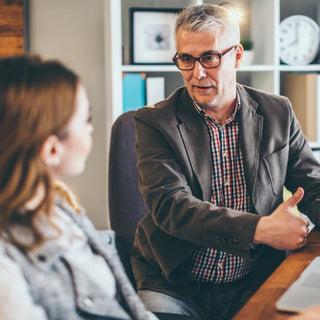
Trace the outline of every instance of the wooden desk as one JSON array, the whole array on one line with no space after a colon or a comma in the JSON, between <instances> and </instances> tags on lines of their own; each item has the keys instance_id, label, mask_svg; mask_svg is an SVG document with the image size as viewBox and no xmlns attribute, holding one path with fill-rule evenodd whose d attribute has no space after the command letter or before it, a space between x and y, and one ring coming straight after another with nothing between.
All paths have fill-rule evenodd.
<instances>
[{"instance_id":1,"label":"wooden desk","mask_svg":"<svg viewBox=\"0 0 320 320\"><path fill-rule=\"evenodd\" d=\"M299 277L301 273L316 256L320 256L320 233L319 228L314 228L310 233L308 239L308 243L306 247L298 251L291 253L258 290L250 299L246 304L233 318L233 320L269 320L288 319L291 314L289 313L277 311L275 307L275 303L291 284Z\"/></svg>"}]
</instances>

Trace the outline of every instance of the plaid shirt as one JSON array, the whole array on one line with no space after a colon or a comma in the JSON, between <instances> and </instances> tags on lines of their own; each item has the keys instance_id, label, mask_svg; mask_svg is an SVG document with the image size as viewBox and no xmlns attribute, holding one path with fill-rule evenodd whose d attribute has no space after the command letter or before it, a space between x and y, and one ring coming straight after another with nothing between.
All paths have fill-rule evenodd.
<instances>
[{"instance_id":1,"label":"plaid shirt","mask_svg":"<svg viewBox=\"0 0 320 320\"><path fill-rule=\"evenodd\" d=\"M241 107L240 97L237 93L237 104L233 114L230 115L223 125L217 123L203 110L195 104L195 108L204 119L208 128L211 150L213 167L212 174L212 203L220 207L226 207L242 211L251 212L252 206L250 199L247 192L243 165L242 154L238 137L238 111ZM225 283L234 281L243 278L251 272L251 265L249 261L241 257L225 252L208 247L203 247L199 246L193 253L191 257L191 269L195 278L203 282Z\"/></svg>"}]
</instances>

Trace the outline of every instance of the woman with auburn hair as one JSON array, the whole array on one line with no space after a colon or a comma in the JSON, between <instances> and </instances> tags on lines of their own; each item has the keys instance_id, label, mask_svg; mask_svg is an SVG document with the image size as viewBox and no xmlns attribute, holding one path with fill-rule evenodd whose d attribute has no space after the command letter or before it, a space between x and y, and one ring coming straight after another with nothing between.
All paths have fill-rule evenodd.
<instances>
[{"instance_id":1,"label":"woman with auburn hair","mask_svg":"<svg viewBox=\"0 0 320 320\"><path fill-rule=\"evenodd\" d=\"M51 60L45 61L37 56L26 55L0 59L0 240L0 319L69 319L157 319L154 315L146 311L127 278L116 251L112 231L97 232L66 186L58 182L62 177L77 175L83 171L92 145L92 137L91 110L85 89L76 74L59 62Z\"/></svg>"}]
</instances>

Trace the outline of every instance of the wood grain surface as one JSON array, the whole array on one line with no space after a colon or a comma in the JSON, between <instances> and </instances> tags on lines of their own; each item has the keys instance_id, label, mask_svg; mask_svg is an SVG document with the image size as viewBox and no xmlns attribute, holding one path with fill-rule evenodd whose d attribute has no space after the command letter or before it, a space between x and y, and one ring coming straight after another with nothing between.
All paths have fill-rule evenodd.
<instances>
[{"instance_id":1,"label":"wood grain surface","mask_svg":"<svg viewBox=\"0 0 320 320\"><path fill-rule=\"evenodd\" d=\"M310 233L308 237L308 243L306 247L300 250L291 253L251 298L247 303L236 315L232 320L276 320L289 319L292 314L284 312L277 311L275 307L276 302L280 297L293 282L298 279L301 273L316 256L320 256L320 232L318 228L314 228Z\"/></svg>"},{"instance_id":2,"label":"wood grain surface","mask_svg":"<svg viewBox=\"0 0 320 320\"><path fill-rule=\"evenodd\" d=\"M0 57L3 57L11 55L20 54L24 52L24 29L23 0L0 0Z\"/></svg>"}]
</instances>

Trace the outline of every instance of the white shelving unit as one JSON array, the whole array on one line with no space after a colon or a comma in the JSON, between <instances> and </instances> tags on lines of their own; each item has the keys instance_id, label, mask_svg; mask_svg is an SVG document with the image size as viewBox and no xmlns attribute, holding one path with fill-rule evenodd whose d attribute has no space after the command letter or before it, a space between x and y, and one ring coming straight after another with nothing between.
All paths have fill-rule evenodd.
<instances>
[{"instance_id":1,"label":"white shelving unit","mask_svg":"<svg viewBox=\"0 0 320 320\"><path fill-rule=\"evenodd\" d=\"M255 56L253 65L241 67L238 72L239 83L244 83L263 90L277 94L281 94L281 75L285 72L320 72L320 64L313 64L305 66L290 66L281 64L279 57L279 24L282 19L293 14L303 14L309 16L320 24L320 0L303 1L299 0L230 0L230 2L241 8L245 14L241 29L254 42ZM167 77L179 72L174 65L130 65L129 58L129 7L154 7L181 8L192 4L209 3L221 4L223 0L204 1L180 0L105 0L106 4L108 37L106 48L106 55L110 57L106 73L107 81L110 85L110 90L106 93L110 108L108 115L111 120L110 125L122 112L122 73L127 72L144 72L148 74L159 73L165 73Z\"/></svg>"}]
</instances>

